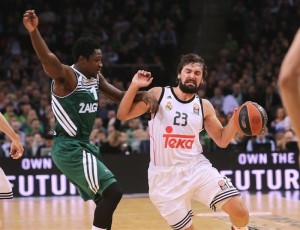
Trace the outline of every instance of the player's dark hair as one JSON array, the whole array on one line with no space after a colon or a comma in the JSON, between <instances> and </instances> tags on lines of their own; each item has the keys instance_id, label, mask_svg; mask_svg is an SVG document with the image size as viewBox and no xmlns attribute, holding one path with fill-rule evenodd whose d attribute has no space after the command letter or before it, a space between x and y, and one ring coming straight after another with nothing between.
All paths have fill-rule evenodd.
<instances>
[{"instance_id":1,"label":"player's dark hair","mask_svg":"<svg viewBox=\"0 0 300 230\"><path fill-rule=\"evenodd\" d=\"M73 56L74 62L77 62L80 56L82 56L86 58L89 58L95 51L95 49L100 49L100 46L93 38L89 37L80 37L75 43L73 47Z\"/></svg>"},{"instance_id":2,"label":"player's dark hair","mask_svg":"<svg viewBox=\"0 0 300 230\"><path fill-rule=\"evenodd\" d=\"M195 53L187 53L189 54L182 55L180 61L180 62L177 67L177 74L180 74L185 65L192 63L200 63L203 67L203 79L205 80L207 76L207 67L202 57Z\"/></svg>"}]
</instances>

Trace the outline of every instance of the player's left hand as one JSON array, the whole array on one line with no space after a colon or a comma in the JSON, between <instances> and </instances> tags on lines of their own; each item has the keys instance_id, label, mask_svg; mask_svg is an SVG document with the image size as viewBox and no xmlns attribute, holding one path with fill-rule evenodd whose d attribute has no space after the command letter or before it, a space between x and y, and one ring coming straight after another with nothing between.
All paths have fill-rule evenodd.
<instances>
[{"instance_id":1,"label":"player's left hand","mask_svg":"<svg viewBox=\"0 0 300 230\"><path fill-rule=\"evenodd\" d=\"M18 158L22 157L24 150L24 149L20 141L12 141L10 149L10 154L13 159L20 159Z\"/></svg>"}]
</instances>

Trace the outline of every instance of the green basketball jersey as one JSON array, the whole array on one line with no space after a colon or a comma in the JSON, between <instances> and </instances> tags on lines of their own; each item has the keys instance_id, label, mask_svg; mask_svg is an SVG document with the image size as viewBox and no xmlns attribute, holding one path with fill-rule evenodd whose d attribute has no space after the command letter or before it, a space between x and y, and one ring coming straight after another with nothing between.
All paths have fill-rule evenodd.
<instances>
[{"instance_id":1,"label":"green basketball jersey","mask_svg":"<svg viewBox=\"0 0 300 230\"><path fill-rule=\"evenodd\" d=\"M52 87L52 109L56 118L56 122L54 136L57 137L63 137L68 138L68 137L80 140L88 140L95 120L98 107L99 79L97 78L93 78L89 79L72 67L76 76L78 81L76 89L68 95L61 97L58 96L53 93L53 84Z\"/></svg>"}]
</instances>

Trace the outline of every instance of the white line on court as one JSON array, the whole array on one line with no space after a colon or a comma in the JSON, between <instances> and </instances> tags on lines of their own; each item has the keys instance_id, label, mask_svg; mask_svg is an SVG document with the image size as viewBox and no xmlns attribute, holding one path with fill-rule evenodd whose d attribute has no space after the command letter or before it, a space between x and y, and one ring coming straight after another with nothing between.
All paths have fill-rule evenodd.
<instances>
[{"instance_id":1,"label":"white line on court","mask_svg":"<svg viewBox=\"0 0 300 230\"><path fill-rule=\"evenodd\" d=\"M221 212L217 212L215 213L199 213L195 214L195 216L202 217L219 217L228 216L228 214ZM272 215L272 213L270 212L250 212L250 216L265 216Z\"/></svg>"}]
</instances>

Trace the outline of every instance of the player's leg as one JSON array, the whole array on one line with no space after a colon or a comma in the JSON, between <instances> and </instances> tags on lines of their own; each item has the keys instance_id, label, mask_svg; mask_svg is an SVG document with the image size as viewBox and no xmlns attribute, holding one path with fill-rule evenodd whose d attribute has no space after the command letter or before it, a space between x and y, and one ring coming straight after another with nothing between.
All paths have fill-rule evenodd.
<instances>
[{"instance_id":1,"label":"player's leg","mask_svg":"<svg viewBox=\"0 0 300 230\"><path fill-rule=\"evenodd\" d=\"M192 220L193 213L191 207L191 195L188 187L186 182L188 178L186 177L187 173L183 172L184 169L178 169L175 167L166 168L168 167L157 167L150 165L148 172L149 190L149 198L159 211L162 216L170 226L173 230L189 230L193 229Z\"/></svg>"},{"instance_id":2,"label":"player's leg","mask_svg":"<svg viewBox=\"0 0 300 230\"><path fill-rule=\"evenodd\" d=\"M247 229L247 227L246 227L249 221L249 213L244 203L239 196L235 196L230 198L223 204L222 203L221 209L228 214L233 225L239 229Z\"/></svg>"},{"instance_id":3,"label":"player's leg","mask_svg":"<svg viewBox=\"0 0 300 230\"><path fill-rule=\"evenodd\" d=\"M12 199L13 197L12 187L9 181L6 176L1 167L0 168L0 199Z\"/></svg>"},{"instance_id":4,"label":"player's leg","mask_svg":"<svg viewBox=\"0 0 300 230\"><path fill-rule=\"evenodd\" d=\"M101 199L97 201L97 205L94 214L93 228L91 229L111 229L112 219L113 214L122 197L122 191L118 183L119 182L114 182L103 191Z\"/></svg>"},{"instance_id":5,"label":"player's leg","mask_svg":"<svg viewBox=\"0 0 300 230\"><path fill-rule=\"evenodd\" d=\"M195 167L194 176L190 182L195 184L195 190L193 198L203 203L215 211L220 209L224 211L230 215L231 220L233 224L239 227L245 227L249 220L249 215L248 211L246 207L243 203L240 197L240 193L234 186L229 179L221 175L211 164L203 155L198 167Z\"/></svg>"},{"instance_id":6,"label":"player's leg","mask_svg":"<svg viewBox=\"0 0 300 230\"><path fill-rule=\"evenodd\" d=\"M95 200L94 198L94 201L96 205L97 206L100 201L101 201L102 197L100 194ZM110 220L108 225L106 229L107 230L111 230L112 224L112 217L111 220Z\"/></svg>"}]
</instances>

